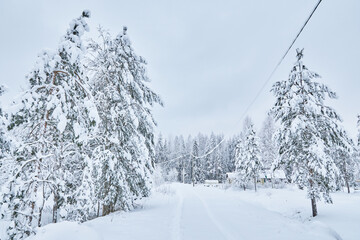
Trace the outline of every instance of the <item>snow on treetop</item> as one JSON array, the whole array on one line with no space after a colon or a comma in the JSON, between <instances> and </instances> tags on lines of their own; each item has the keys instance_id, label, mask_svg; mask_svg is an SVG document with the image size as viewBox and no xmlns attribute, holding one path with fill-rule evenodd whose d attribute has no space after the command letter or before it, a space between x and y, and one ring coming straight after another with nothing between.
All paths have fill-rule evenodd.
<instances>
[{"instance_id":1,"label":"snow on treetop","mask_svg":"<svg viewBox=\"0 0 360 240\"><path fill-rule=\"evenodd\" d=\"M90 10L84 10L82 13L82 17L90 18L91 17L91 13Z\"/></svg>"},{"instance_id":2,"label":"snow on treetop","mask_svg":"<svg viewBox=\"0 0 360 240\"><path fill-rule=\"evenodd\" d=\"M2 84L0 86L0 97L6 90L7 92L8 87L6 85Z\"/></svg>"}]
</instances>

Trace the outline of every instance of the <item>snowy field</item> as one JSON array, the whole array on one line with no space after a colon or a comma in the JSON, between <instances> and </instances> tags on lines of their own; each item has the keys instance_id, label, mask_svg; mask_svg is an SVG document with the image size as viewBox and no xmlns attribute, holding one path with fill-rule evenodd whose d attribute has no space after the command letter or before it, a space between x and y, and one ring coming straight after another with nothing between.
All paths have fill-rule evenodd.
<instances>
[{"instance_id":1,"label":"snowy field","mask_svg":"<svg viewBox=\"0 0 360 240\"><path fill-rule=\"evenodd\" d=\"M130 212L119 212L81 224L66 222L48 225L39 229L37 235L31 240L67 240L71 239L88 240L128 239L135 240L151 239L156 240L185 240L258 239L287 239L298 240L315 239L319 240L332 239L356 240L360 239L360 192L349 194L341 192L333 194L334 204L318 203L319 216L315 218L310 218L311 212L310 200L305 198L306 192L290 186L285 189L268 189L260 188L257 193L251 190L245 191L234 189L226 189L211 187L172 184L170 185L163 185L155 189L151 197L143 201L137 210Z\"/></svg>"}]
</instances>

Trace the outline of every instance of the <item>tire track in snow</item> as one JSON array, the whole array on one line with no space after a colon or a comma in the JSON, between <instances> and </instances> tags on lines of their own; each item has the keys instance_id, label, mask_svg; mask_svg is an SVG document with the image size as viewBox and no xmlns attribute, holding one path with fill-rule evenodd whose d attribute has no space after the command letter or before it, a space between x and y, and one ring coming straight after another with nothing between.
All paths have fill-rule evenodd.
<instances>
[{"instance_id":1,"label":"tire track in snow","mask_svg":"<svg viewBox=\"0 0 360 240\"><path fill-rule=\"evenodd\" d=\"M174 217L172 221L172 234L171 239L174 240L180 240L182 239L181 230L181 221L183 205L184 198L182 193L179 191L177 191L179 198L176 208Z\"/></svg>"},{"instance_id":2,"label":"tire track in snow","mask_svg":"<svg viewBox=\"0 0 360 240\"><path fill-rule=\"evenodd\" d=\"M208 216L212 223L216 226L219 231L225 238L225 239L230 240L236 240L240 238L235 238L232 234L227 231L226 230L214 216L207 204L202 198L196 191L193 191L197 198L199 199L203 206Z\"/></svg>"}]
</instances>

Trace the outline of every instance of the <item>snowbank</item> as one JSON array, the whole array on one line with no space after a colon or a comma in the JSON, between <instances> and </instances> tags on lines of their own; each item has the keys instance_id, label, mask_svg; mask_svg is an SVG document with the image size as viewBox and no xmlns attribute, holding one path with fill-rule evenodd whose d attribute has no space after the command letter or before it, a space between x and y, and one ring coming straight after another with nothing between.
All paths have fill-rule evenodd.
<instances>
[{"instance_id":1,"label":"snowbank","mask_svg":"<svg viewBox=\"0 0 360 240\"><path fill-rule=\"evenodd\" d=\"M96 231L85 225L73 222L69 222L65 221L60 223L53 224L49 224L43 227L38 229L36 236L28 238L30 240L73 240L102 240L102 238Z\"/></svg>"}]
</instances>

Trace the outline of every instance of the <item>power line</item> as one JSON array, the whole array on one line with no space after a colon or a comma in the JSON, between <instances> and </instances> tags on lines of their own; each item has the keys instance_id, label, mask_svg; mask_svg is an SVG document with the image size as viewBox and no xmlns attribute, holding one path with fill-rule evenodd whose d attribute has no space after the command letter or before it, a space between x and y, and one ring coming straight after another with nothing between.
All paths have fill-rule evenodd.
<instances>
[{"instance_id":1,"label":"power line","mask_svg":"<svg viewBox=\"0 0 360 240\"><path fill-rule=\"evenodd\" d=\"M323 0L319 0L319 1L314 8L309 16L306 20L305 22L288 48L285 53L275 67L267 79L263 84L260 89L257 93L255 97L250 103L245 110L241 116L240 120L237 123L242 120L253 105L256 101L257 99L263 91L268 83L271 79L278 68L287 55L290 50L291 49L298 38L309 21L318 7L322 1Z\"/></svg>"},{"instance_id":2,"label":"power line","mask_svg":"<svg viewBox=\"0 0 360 240\"><path fill-rule=\"evenodd\" d=\"M270 76L274 75L273 74L281 63L288 53L296 41L311 18L318 7L322 1L323 0L319 0L319 1L316 5L307 19L300 30L291 44L287 50L284 55L276 66L274 70L273 71Z\"/></svg>"},{"instance_id":3,"label":"power line","mask_svg":"<svg viewBox=\"0 0 360 240\"><path fill-rule=\"evenodd\" d=\"M256 101L265 88L268 83L271 79L278 68L279 67L298 38L313 15L322 1L323 0L319 0L308 17L303 25L290 45L287 49L285 53L275 67L269 76L263 84L253 99L242 114L240 118L235 124L235 126L241 121L243 120L247 113ZM225 135L222 140L213 148L204 154L200 156L194 156L192 153L181 156L170 160L165 162L169 162L189 155L197 159L203 158L209 155L219 147L225 140Z\"/></svg>"},{"instance_id":4,"label":"power line","mask_svg":"<svg viewBox=\"0 0 360 240\"><path fill-rule=\"evenodd\" d=\"M169 160L157 163L154 164L162 164L172 162L176 160L180 159L184 157L190 156L193 154L190 153L186 153L188 154L184 154L180 156L173 158Z\"/></svg>"}]
</instances>

